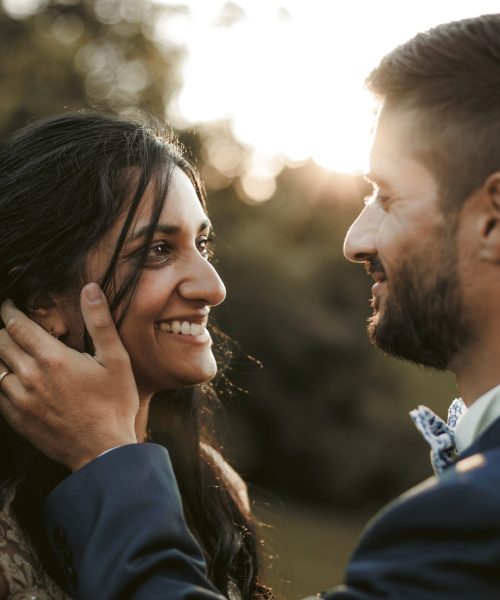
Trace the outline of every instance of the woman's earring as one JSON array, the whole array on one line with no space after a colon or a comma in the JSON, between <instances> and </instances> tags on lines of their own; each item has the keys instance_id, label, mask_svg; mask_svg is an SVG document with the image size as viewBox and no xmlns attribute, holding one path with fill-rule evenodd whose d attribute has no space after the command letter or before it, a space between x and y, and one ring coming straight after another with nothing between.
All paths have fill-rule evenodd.
<instances>
[{"instance_id":1,"label":"woman's earring","mask_svg":"<svg viewBox=\"0 0 500 600\"><path fill-rule=\"evenodd\" d=\"M50 330L49 334L56 339L59 339L59 336L56 335L54 330L52 330L54 329Z\"/></svg>"}]
</instances>

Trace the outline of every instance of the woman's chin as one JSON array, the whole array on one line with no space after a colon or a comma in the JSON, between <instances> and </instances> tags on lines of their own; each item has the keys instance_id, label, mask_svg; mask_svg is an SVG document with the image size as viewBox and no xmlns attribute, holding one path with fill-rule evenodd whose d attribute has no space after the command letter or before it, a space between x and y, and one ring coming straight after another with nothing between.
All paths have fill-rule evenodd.
<instances>
[{"instance_id":1,"label":"woman's chin","mask_svg":"<svg viewBox=\"0 0 500 600\"><path fill-rule=\"evenodd\" d=\"M210 382L214 378L217 373L217 366L214 361L213 365L207 365L202 369L192 370L188 372L176 373L174 377L166 378L161 385L161 390L172 390L186 388Z\"/></svg>"},{"instance_id":2,"label":"woman's chin","mask_svg":"<svg viewBox=\"0 0 500 600\"><path fill-rule=\"evenodd\" d=\"M190 377L188 376L184 378L185 385L197 385L204 384L209 382L216 376L217 372L217 365L214 364L213 368L207 369L202 373L194 374Z\"/></svg>"},{"instance_id":3,"label":"woman's chin","mask_svg":"<svg viewBox=\"0 0 500 600\"><path fill-rule=\"evenodd\" d=\"M217 364L214 357L211 353L201 360L180 362L171 360L170 364L164 366L158 363L153 368L151 364L143 365L132 362L132 366L140 397L154 394L160 391L172 390L195 386L206 383L212 380L217 373Z\"/></svg>"}]
</instances>

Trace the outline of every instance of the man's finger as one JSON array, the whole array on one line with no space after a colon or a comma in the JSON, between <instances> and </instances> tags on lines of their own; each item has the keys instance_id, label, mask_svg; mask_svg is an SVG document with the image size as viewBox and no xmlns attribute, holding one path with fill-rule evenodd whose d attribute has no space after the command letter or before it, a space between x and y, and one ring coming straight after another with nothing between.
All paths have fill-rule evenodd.
<instances>
[{"instance_id":1,"label":"man's finger","mask_svg":"<svg viewBox=\"0 0 500 600\"><path fill-rule=\"evenodd\" d=\"M0 312L2 319L6 325L6 330L13 340L32 357L37 358L46 354L48 350L55 348L60 343L39 325L16 307L11 300L5 300L0 307Z\"/></svg>"},{"instance_id":2,"label":"man's finger","mask_svg":"<svg viewBox=\"0 0 500 600\"><path fill-rule=\"evenodd\" d=\"M24 425L29 421L29 427L33 427L33 422L29 419L26 418L26 413L23 409L23 407L19 408L19 404L6 394L0 391L0 413L8 424L15 430L19 430L20 426ZM6 380L11 376L9 375Z\"/></svg>"},{"instance_id":3,"label":"man's finger","mask_svg":"<svg viewBox=\"0 0 500 600\"><path fill-rule=\"evenodd\" d=\"M105 365L118 359L122 360L128 356L119 336L112 318L107 301L100 287L95 283L89 283L82 289L81 298L81 307L82 313L86 327L92 339L95 350L95 357L101 364Z\"/></svg>"},{"instance_id":4,"label":"man's finger","mask_svg":"<svg viewBox=\"0 0 500 600\"><path fill-rule=\"evenodd\" d=\"M1 360L0 361L0 376L1 374L2 373L6 371L4 370L10 370L8 366Z\"/></svg>"},{"instance_id":5,"label":"man's finger","mask_svg":"<svg viewBox=\"0 0 500 600\"><path fill-rule=\"evenodd\" d=\"M8 397L11 403L18 408L24 407L24 404L28 395L25 387L17 375L10 371L2 380L0 383L0 393Z\"/></svg>"},{"instance_id":6,"label":"man's finger","mask_svg":"<svg viewBox=\"0 0 500 600\"><path fill-rule=\"evenodd\" d=\"M6 368L16 372L20 370L22 366L32 362L32 357L22 348L17 343L9 334L6 329L0 329L0 375L4 370L3 365L5 364Z\"/></svg>"},{"instance_id":7,"label":"man's finger","mask_svg":"<svg viewBox=\"0 0 500 600\"><path fill-rule=\"evenodd\" d=\"M15 408L7 395L0 391L0 412L7 422L10 423L12 422L12 415L13 411L18 412Z\"/></svg>"},{"instance_id":8,"label":"man's finger","mask_svg":"<svg viewBox=\"0 0 500 600\"><path fill-rule=\"evenodd\" d=\"M2 361L0 361L0 394L1 392L1 386L3 381L8 375L12 375L12 370Z\"/></svg>"}]
</instances>

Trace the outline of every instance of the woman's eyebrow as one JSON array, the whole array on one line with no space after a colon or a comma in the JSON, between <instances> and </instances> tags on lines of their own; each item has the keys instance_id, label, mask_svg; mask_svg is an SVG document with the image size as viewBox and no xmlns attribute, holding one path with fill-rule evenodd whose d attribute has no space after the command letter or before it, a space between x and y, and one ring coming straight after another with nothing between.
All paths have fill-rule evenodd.
<instances>
[{"instance_id":1,"label":"woman's eyebrow","mask_svg":"<svg viewBox=\"0 0 500 600\"><path fill-rule=\"evenodd\" d=\"M172 225L167 223L160 223L155 227L155 232L159 232L168 235L174 235L179 233L182 229L182 227L176 225ZM134 241L138 239L146 236L149 230L150 225L144 225L144 226L135 231L128 241ZM211 227L211 222L208 220L204 220L201 224L199 228L198 232L201 232Z\"/></svg>"}]
</instances>

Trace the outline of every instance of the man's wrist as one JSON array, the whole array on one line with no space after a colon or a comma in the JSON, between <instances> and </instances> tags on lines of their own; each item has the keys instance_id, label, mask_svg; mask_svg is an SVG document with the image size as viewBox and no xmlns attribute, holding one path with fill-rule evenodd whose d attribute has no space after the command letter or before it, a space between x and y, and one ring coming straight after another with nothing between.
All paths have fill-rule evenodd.
<instances>
[{"instance_id":1,"label":"man's wrist","mask_svg":"<svg viewBox=\"0 0 500 600\"><path fill-rule=\"evenodd\" d=\"M69 465L69 467L73 473L74 472L82 468L89 463L113 451L125 446L137 444L136 440L129 440L112 444L108 447L104 446L105 449L98 452L97 454L93 453L87 456L83 457L81 456L76 458L76 460Z\"/></svg>"},{"instance_id":2,"label":"man's wrist","mask_svg":"<svg viewBox=\"0 0 500 600\"><path fill-rule=\"evenodd\" d=\"M98 455L97 458L99 458L103 456L108 453L109 453L118 448L120 448L128 444L121 444L112 447L106 450L105 450Z\"/></svg>"}]
</instances>

